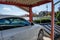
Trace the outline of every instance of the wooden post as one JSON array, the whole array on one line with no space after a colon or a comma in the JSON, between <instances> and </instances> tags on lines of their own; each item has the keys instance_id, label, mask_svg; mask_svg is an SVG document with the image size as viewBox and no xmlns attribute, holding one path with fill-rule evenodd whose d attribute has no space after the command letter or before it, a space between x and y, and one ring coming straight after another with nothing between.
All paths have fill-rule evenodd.
<instances>
[{"instance_id":1,"label":"wooden post","mask_svg":"<svg viewBox=\"0 0 60 40\"><path fill-rule=\"evenodd\" d=\"M51 40L54 40L54 4L53 0L52 0L51 4L52 8L51 19Z\"/></svg>"},{"instance_id":2,"label":"wooden post","mask_svg":"<svg viewBox=\"0 0 60 40\"><path fill-rule=\"evenodd\" d=\"M32 8L33 7L29 7L29 20L32 24L33 19Z\"/></svg>"}]
</instances>

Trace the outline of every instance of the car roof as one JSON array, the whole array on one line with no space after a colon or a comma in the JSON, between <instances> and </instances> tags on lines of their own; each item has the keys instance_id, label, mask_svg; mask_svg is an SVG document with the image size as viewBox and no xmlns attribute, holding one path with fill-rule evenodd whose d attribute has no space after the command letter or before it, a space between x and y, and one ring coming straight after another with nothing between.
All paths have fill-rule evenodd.
<instances>
[{"instance_id":1,"label":"car roof","mask_svg":"<svg viewBox=\"0 0 60 40\"><path fill-rule=\"evenodd\" d=\"M17 18L24 19L22 17L16 16L0 16L0 19L11 18Z\"/></svg>"}]
</instances>

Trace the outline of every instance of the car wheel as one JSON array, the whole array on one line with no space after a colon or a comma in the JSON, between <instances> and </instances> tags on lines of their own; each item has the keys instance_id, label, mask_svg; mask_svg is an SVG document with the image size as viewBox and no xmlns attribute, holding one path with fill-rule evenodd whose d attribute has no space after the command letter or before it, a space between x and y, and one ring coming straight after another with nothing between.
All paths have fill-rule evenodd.
<instances>
[{"instance_id":1,"label":"car wheel","mask_svg":"<svg viewBox=\"0 0 60 40\"><path fill-rule=\"evenodd\" d=\"M41 30L38 35L38 39L36 40L43 40L44 32L45 31Z\"/></svg>"}]
</instances>

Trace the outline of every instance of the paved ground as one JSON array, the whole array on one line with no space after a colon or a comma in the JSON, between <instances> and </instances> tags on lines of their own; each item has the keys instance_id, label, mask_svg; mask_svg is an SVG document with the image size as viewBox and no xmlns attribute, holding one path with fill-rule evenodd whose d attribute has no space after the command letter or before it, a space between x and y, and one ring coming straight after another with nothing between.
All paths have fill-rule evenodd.
<instances>
[{"instance_id":1,"label":"paved ground","mask_svg":"<svg viewBox=\"0 0 60 40\"><path fill-rule=\"evenodd\" d=\"M54 34L55 38L60 37L60 26L59 26L55 24L54 29ZM44 28L46 33L50 35L51 33L51 24L41 24Z\"/></svg>"},{"instance_id":2,"label":"paved ground","mask_svg":"<svg viewBox=\"0 0 60 40\"><path fill-rule=\"evenodd\" d=\"M54 34L55 40L57 39L60 40L60 26L59 26L55 24L54 29ZM44 28L45 29L45 33L43 33L49 37L50 36L51 28L51 24L41 24ZM47 40L50 38L43 37Z\"/></svg>"},{"instance_id":3,"label":"paved ground","mask_svg":"<svg viewBox=\"0 0 60 40\"><path fill-rule=\"evenodd\" d=\"M52 40L50 38L46 37L44 37L44 40Z\"/></svg>"}]
</instances>

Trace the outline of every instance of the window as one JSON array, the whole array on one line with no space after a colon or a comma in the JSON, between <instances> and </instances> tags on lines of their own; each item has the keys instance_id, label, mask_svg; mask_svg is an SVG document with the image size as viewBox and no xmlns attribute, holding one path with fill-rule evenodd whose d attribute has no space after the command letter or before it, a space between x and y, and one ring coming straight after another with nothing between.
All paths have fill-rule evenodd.
<instances>
[{"instance_id":1,"label":"window","mask_svg":"<svg viewBox=\"0 0 60 40\"><path fill-rule=\"evenodd\" d=\"M13 19L8 19L11 21L11 25L16 25L25 26L29 26L31 24L29 22L23 19L15 18L17 19L11 18Z\"/></svg>"},{"instance_id":2,"label":"window","mask_svg":"<svg viewBox=\"0 0 60 40\"><path fill-rule=\"evenodd\" d=\"M18 18L7 18L3 19L0 19L0 30L4 30L14 28L20 27L29 26L30 24L31 23L25 20L26 19Z\"/></svg>"},{"instance_id":3,"label":"window","mask_svg":"<svg viewBox=\"0 0 60 40\"><path fill-rule=\"evenodd\" d=\"M5 19L0 19L0 25L9 24L9 21Z\"/></svg>"}]
</instances>

